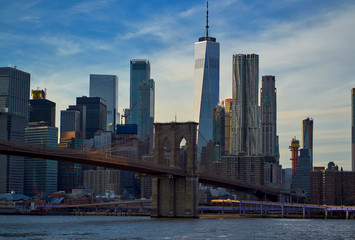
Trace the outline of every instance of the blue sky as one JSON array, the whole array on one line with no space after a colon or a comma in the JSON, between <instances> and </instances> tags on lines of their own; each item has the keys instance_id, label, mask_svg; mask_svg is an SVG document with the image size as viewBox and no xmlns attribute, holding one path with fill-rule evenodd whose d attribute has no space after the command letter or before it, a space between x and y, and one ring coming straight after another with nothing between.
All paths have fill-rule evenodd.
<instances>
[{"instance_id":1,"label":"blue sky","mask_svg":"<svg viewBox=\"0 0 355 240\"><path fill-rule=\"evenodd\" d=\"M77 96L88 95L90 73L119 75L119 110L129 106L129 59L148 58L151 63L151 76L156 82L156 121L161 122L173 121L176 114L178 121L188 121L193 119L193 84L194 42L205 32L205 1L170 1L154 0L148 1L110 0L63 1L21 0L10 1L0 0L0 66L16 66L21 70L31 73L31 88L47 88L48 99L57 103L57 125L59 125L59 112L74 103ZM351 116L350 101L350 89L355 86L355 45L355 2L350 0L291 0L285 1L277 0L210 0L210 33L220 42L221 54L220 95L222 99L232 97L232 55L239 53L258 53L260 60L260 78L264 75L275 75L276 80L278 107L278 132L280 138L281 163L285 167L291 167L289 147L292 136L301 139L302 120L307 117L314 118L314 165L325 166L330 160L350 171L350 120Z\"/></svg>"}]
</instances>

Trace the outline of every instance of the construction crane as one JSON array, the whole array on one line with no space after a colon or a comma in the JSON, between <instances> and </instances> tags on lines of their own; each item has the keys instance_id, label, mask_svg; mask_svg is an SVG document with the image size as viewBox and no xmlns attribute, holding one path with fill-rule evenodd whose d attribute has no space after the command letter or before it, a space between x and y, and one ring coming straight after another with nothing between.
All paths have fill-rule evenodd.
<instances>
[{"instance_id":1,"label":"construction crane","mask_svg":"<svg viewBox=\"0 0 355 240\"><path fill-rule=\"evenodd\" d=\"M138 103L136 102L135 102L132 107L133 108L129 109L128 113L125 113L124 109L123 112L125 114L121 115L121 124L123 124L123 118L125 118L125 122L126 124L127 119L136 105Z\"/></svg>"}]
</instances>

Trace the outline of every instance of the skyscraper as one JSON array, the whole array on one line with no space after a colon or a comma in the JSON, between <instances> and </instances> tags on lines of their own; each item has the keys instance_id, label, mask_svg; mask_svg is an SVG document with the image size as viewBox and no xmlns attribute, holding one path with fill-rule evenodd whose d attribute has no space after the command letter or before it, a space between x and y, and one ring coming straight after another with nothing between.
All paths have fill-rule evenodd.
<instances>
[{"instance_id":1,"label":"skyscraper","mask_svg":"<svg viewBox=\"0 0 355 240\"><path fill-rule=\"evenodd\" d=\"M57 191L58 162L53 160L37 159L30 158L25 160L25 179L24 190L25 194L31 196L35 196L36 191L43 196L47 196L52 193ZM44 122L32 122L25 130L25 134L26 142L30 143L43 145L48 146L57 147L58 143L58 128L50 126L46 126Z\"/></svg>"},{"instance_id":2,"label":"skyscraper","mask_svg":"<svg viewBox=\"0 0 355 240\"><path fill-rule=\"evenodd\" d=\"M216 38L209 36L208 13L208 1L207 3L206 26L206 35L199 38L199 41L195 43L195 53L194 60L195 58L194 77L194 121L199 122L198 146L199 152L203 148L201 147L207 145L208 141L212 140L213 136L213 108L219 103L219 69L220 47L219 43L216 42Z\"/></svg>"},{"instance_id":3,"label":"skyscraper","mask_svg":"<svg viewBox=\"0 0 355 240\"><path fill-rule=\"evenodd\" d=\"M15 66L14 68L8 67L2 67L0 70L0 111L5 112L24 118L28 121L29 117L29 104L30 82L30 74L19 70Z\"/></svg>"},{"instance_id":4,"label":"skyscraper","mask_svg":"<svg viewBox=\"0 0 355 240\"><path fill-rule=\"evenodd\" d=\"M139 84L139 100L137 108L138 108L138 138L141 142L142 147L142 154L146 155L147 154L151 154L153 151L153 134L154 112L154 92L155 84L153 79L151 79L146 82Z\"/></svg>"},{"instance_id":5,"label":"skyscraper","mask_svg":"<svg viewBox=\"0 0 355 240\"><path fill-rule=\"evenodd\" d=\"M139 102L139 85L144 82L148 81L150 78L150 63L148 60L144 60L140 59L141 60L131 60L130 63L130 109L131 111L129 117L126 121L129 120L128 124L129 123L134 124L138 124L138 108L137 106Z\"/></svg>"},{"instance_id":6,"label":"skyscraper","mask_svg":"<svg viewBox=\"0 0 355 240\"><path fill-rule=\"evenodd\" d=\"M232 132L231 136L232 154L238 155L241 151L249 155L257 155L261 153L260 122L260 110L258 104L258 93L259 71L259 56L256 54L235 54L233 57L233 98L232 121Z\"/></svg>"},{"instance_id":7,"label":"skyscraper","mask_svg":"<svg viewBox=\"0 0 355 240\"><path fill-rule=\"evenodd\" d=\"M213 108L213 141L216 145L220 146L222 156L223 154L224 156L225 148L225 107L221 105L219 105Z\"/></svg>"},{"instance_id":8,"label":"skyscraper","mask_svg":"<svg viewBox=\"0 0 355 240\"><path fill-rule=\"evenodd\" d=\"M310 163L313 168L313 119L308 118L303 120L303 149L308 149L308 151L310 158Z\"/></svg>"},{"instance_id":9,"label":"skyscraper","mask_svg":"<svg viewBox=\"0 0 355 240\"><path fill-rule=\"evenodd\" d=\"M77 97L76 104L78 106L85 106L86 108L86 139L93 138L96 131L101 130L106 130L107 112L107 105L105 100L99 97Z\"/></svg>"},{"instance_id":10,"label":"skyscraper","mask_svg":"<svg viewBox=\"0 0 355 240\"><path fill-rule=\"evenodd\" d=\"M55 127L55 117L56 105L55 103L51 101L46 99L46 91L44 90L32 90L32 98L30 101L30 117L29 121L32 122L38 122L42 121L46 122L46 125L49 126Z\"/></svg>"},{"instance_id":11,"label":"skyscraper","mask_svg":"<svg viewBox=\"0 0 355 240\"><path fill-rule=\"evenodd\" d=\"M115 75L108 75L90 74L90 97L101 97L106 101L107 105L107 126L106 130L111 131L115 134L115 129L116 123L117 125L119 121L118 112L118 77Z\"/></svg>"},{"instance_id":12,"label":"skyscraper","mask_svg":"<svg viewBox=\"0 0 355 240\"><path fill-rule=\"evenodd\" d=\"M351 91L351 129L352 147L352 154L351 152L352 158L352 171L355 171L355 89L354 87Z\"/></svg>"},{"instance_id":13,"label":"skyscraper","mask_svg":"<svg viewBox=\"0 0 355 240\"><path fill-rule=\"evenodd\" d=\"M278 142L277 133L277 112L276 99L275 76L264 76L262 77L261 100L261 111L262 145L262 153L265 157L265 161L272 162L278 162L278 151L277 147L278 145L277 140Z\"/></svg>"},{"instance_id":14,"label":"skyscraper","mask_svg":"<svg viewBox=\"0 0 355 240\"><path fill-rule=\"evenodd\" d=\"M225 100L225 154L227 155L231 154L231 137L232 119L232 99L230 98L226 99Z\"/></svg>"},{"instance_id":15,"label":"skyscraper","mask_svg":"<svg viewBox=\"0 0 355 240\"><path fill-rule=\"evenodd\" d=\"M0 139L5 140L24 141L24 130L29 118L29 104L30 82L30 74L19 70L15 66L14 68L8 67L2 67L0 70ZM9 193L14 190L17 193L23 193L24 175L24 158L22 157L4 155L0 155L0 193Z\"/></svg>"}]
</instances>

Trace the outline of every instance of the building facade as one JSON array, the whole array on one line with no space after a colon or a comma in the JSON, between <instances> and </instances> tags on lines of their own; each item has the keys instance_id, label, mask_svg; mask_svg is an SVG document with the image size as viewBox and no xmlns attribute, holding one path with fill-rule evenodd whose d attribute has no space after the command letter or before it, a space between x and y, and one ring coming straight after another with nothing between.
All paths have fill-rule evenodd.
<instances>
[{"instance_id":1,"label":"building facade","mask_svg":"<svg viewBox=\"0 0 355 240\"><path fill-rule=\"evenodd\" d=\"M340 171L336 168L330 169L325 170L315 170L310 173L310 202L313 204L324 205L322 204L331 205L342 205L353 206L355 203L355 172L351 171Z\"/></svg>"},{"instance_id":2,"label":"building facade","mask_svg":"<svg viewBox=\"0 0 355 240\"><path fill-rule=\"evenodd\" d=\"M29 118L30 80L30 74L19 70L15 67L16 68L6 67L0 67L0 112L7 112L16 116L25 118L28 122Z\"/></svg>"},{"instance_id":3,"label":"building facade","mask_svg":"<svg viewBox=\"0 0 355 240\"><path fill-rule=\"evenodd\" d=\"M150 78L150 63L148 60L142 59L139 59L135 60L131 60L130 63L130 114L129 118L126 118L126 122L132 124L138 124L138 111L139 111L137 106L139 103L139 85L143 83L148 81Z\"/></svg>"},{"instance_id":4,"label":"building facade","mask_svg":"<svg viewBox=\"0 0 355 240\"><path fill-rule=\"evenodd\" d=\"M259 56L256 54L235 54L233 57L233 98L232 121L232 132L231 136L232 154L237 155L242 152L246 153L248 155L255 156L261 153L260 119L260 107L258 106Z\"/></svg>"},{"instance_id":5,"label":"building facade","mask_svg":"<svg viewBox=\"0 0 355 240\"><path fill-rule=\"evenodd\" d=\"M52 193L57 191L58 162L53 160L26 158L24 168L25 175L24 190L25 194L29 196L36 196L37 192L41 197L46 197ZM41 122L32 122L25 130L25 136L26 142L36 144L47 146L56 147L58 146L58 128L50 126L41 125Z\"/></svg>"},{"instance_id":6,"label":"building facade","mask_svg":"<svg viewBox=\"0 0 355 240\"><path fill-rule=\"evenodd\" d=\"M300 151L300 155L298 159L298 164L297 164L295 172L292 178L292 189L296 191L297 192L308 194L310 193L310 173L312 170L312 166L310 160L309 152L308 149L301 149Z\"/></svg>"},{"instance_id":7,"label":"building facade","mask_svg":"<svg viewBox=\"0 0 355 240\"><path fill-rule=\"evenodd\" d=\"M262 153L265 158L270 162L279 162L278 142L277 133L277 110L276 99L275 76L262 76L262 86L260 95L261 97L261 121L262 143Z\"/></svg>"},{"instance_id":8,"label":"building facade","mask_svg":"<svg viewBox=\"0 0 355 240\"><path fill-rule=\"evenodd\" d=\"M30 74L19 70L15 67L1 67L0 70L0 138L4 140L23 141L25 140L24 134L24 130L29 118L29 105L30 83ZM0 193L9 193L14 190L17 193L23 193L24 187L24 158L15 156L0 155Z\"/></svg>"},{"instance_id":9,"label":"building facade","mask_svg":"<svg viewBox=\"0 0 355 240\"><path fill-rule=\"evenodd\" d=\"M76 101L76 105L79 106L85 106L86 108L86 128L85 135L86 139L93 138L96 131L101 130L106 130L107 124L106 126L107 118L107 105L105 100L99 97L77 97Z\"/></svg>"},{"instance_id":10,"label":"building facade","mask_svg":"<svg viewBox=\"0 0 355 240\"><path fill-rule=\"evenodd\" d=\"M105 130L110 131L114 133L116 124L118 124L119 120L118 107L118 77L115 75L110 75L90 74L90 90L89 97L100 97L106 101L107 105L107 126Z\"/></svg>"},{"instance_id":11,"label":"building facade","mask_svg":"<svg viewBox=\"0 0 355 240\"><path fill-rule=\"evenodd\" d=\"M219 105L213 108L213 141L216 145L220 146L221 150L221 155L224 155L225 151L225 107L221 105Z\"/></svg>"},{"instance_id":12,"label":"building facade","mask_svg":"<svg viewBox=\"0 0 355 240\"><path fill-rule=\"evenodd\" d=\"M308 149L310 158L311 166L313 166L313 119L308 118L303 120L303 147L304 149Z\"/></svg>"},{"instance_id":13,"label":"building facade","mask_svg":"<svg viewBox=\"0 0 355 240\"><path fill-rule=\"evenodd\" d=\"M231 98L227 98L229 99L225 99L224 105L225 107L225 155L227 155L231 154L231 137L232 119L232 102L233 102Z\"/></svg>"},{"instance_id":14,"label":"building facade","mask_svg":"<svg viewBox=\"0 0 355 240\"><path fill-rule=\"evenodd\" d=\"M18 194L22 194L24 189L24 157L4 155L0 155L0 193L10 193L13 191ZM0 140L17 141L25 141L25 128L27 124L27 119L8 113L4 112L0 112Z\"/></svg>"},{"instance_id":15,"label":"building facade","mask_svg":"<svg viewBox=\"0 0 355 240\"><path fill-rule=\"evenodd\" d=\"M46 122L47 127L48 126L55 127L55 119L56 105L55 103L51 101L46 99L46 91L44 90L32 90L32 98L30 101L30 117L29 122Z\"/></svg>"},{"instance_id":16,"label":"building facade","mask_svg":"<svg viewBox=\"0 0 355 240\"><path fill-rule=\"evenodd\" d=\"M352 166L352 171L355 171L355 89L354 87L351 91L351 144Z\"/></svg>"},{"instance_id":17,"label":"building facade","mask_svg":"<svg viewBox=\"0 0 355 240\"><path fill-rule=\"evenodd\" d=\"M198 130L198 148L201 152L202 146L206 146L209 141L213 139L213 108L219 103L219 85L220 51L220 44L216 42L216 38L209 36L208 13L208 3L207 1L206 30L206 36L200 37L198 42L195 42L195 51L194 58L195 62L194 67L194 121L199 123Z\"/></svg>"},{"instance_id":18,"label":"building facade","mask_svg":"<svg viewBox=\"0 0 355 240\"><path fill-rule=\"evenodd\" d=\"M154 98L155 84L153 79L151 79L146 82L139 84L139 99L137 109L138 107L138 136L137 136L141 143L142 147L142 154L152 154L153 150L153 134L154 114L155 116L154 110L155 100Z\"/></svg>"}]
</instances>

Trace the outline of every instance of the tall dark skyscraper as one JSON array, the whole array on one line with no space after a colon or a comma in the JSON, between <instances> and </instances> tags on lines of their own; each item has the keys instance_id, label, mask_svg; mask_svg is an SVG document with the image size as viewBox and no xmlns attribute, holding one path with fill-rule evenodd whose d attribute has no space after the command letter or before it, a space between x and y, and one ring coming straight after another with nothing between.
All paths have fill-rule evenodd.
<instances>
[{"instance_id":1,"label":"tall dark skyscraper","mask_svg":"<svg viewBox=\"0 0 355 240\"><path fill-rule=\"evenodd\" d=\"M137 106L139 103L139 85L143 83L148 81L150 78L150 62L147 60L140 59L136 60L131 60L130 63L130 107L131 111L129 117L129 118L125 120L132 124L138 124L138 111L139 111Z\"/></svg>"},{"instance_id":2,"label":"tall dark skyscraper","mask_svg":"<svg viewBox=\"0 0 355 240\"><path fill-rule=\"evenodd\" d=\"M46 99L46 91L42 90L32 90L32 98L30 101L30 118L29 122L38 122L42 121L46 122L46 125L49 126L55 127L55 117L56 105L55 103L51 101Z\"/></svg>"},{"instance_id":3,"label":"tall dark skyscraper","mask_svg":"<svg viewBox=\"0 0 355 240\"><path fill-rule=\"evenodd\" d=\"M137 108L138 108L138 138L144 146L142 150L142 154L152 154L153 150L153 134L154 112L155 98L154 100L155 83L153 79L151 79L146 82L139 84L139 100Z\"/></svg>"},{"instance_id":4,"label":"tall dark skyscraper","mask_svg":"<svg viewBox=\"0 0 355 240\"><path fill-rule=\"evenodd\" d=\"M195 58L194 77L194 121L199 122L198 131L199 131L198 138L198 148L200 152L203 146L207 145L207 141L213 140L213 108L216 107L219 101L219 79L220 45L215 38L209 35L208 14L208 3L207 1L206 28L206 35L199 38L199 41L195 43L195 53L194 60Z\"/></svg>"},{"instance_id":5,"label":"tall dark skyscraper","mask_svg":"<svg viewBox=\"0 0 355 240\"><path fill-rule=\"evenodd\" d=\"M355 89L354 87L351 91L351 130L352 152L351 151L352 159L352 171L355 171Z\"/></svg>"},{"instance_id":6,"label":"tall dark skyscraper","mask_svg":"<svg viewBox=\"0 0 355 240\"><path fill-rule=\"evenodd\" d=\"M261 101L261 121L262 143L262 153L266 161L272 162L279 161L278 143L277 132L277 110L276 99L275 76L262 76Z\"/></svg>"},{"instance_id":7,"label":"tall dark skyscraper","mask_svg":"<svg viewBox=\"0 0 355 240\"><path fill-rule=\"evenodd\" d=\"M221 105L219 105L213 108L213 141L215 144L220 146L221 150L221 154L224 155L225 151L225 107Z\"/></svg>"},{"instance_id":8,"label":"tall dark skyscraper","mask_svg":"<svg viewBox=\"0 0 355 240\"><path fill-rule=\"evenodd\" d=\"M233 57L233 89L232 127L231 141L232 149L232 154L238 155L241 151L251 156L261 154L260 121L260 110L258 105L259 61L259 56L256 54L235 54Z\"/></svg>"},{"instance_id":9,"label":"tall dark skyscraper","mask_svg":"<svg viewBox=\"0 0 355 240\"><path fill-rule=\"evenodd\" d=\"M29 104L30 82L30 74L19 70L15 66L14 68L8 67L2 67L0 70L0 139L5 140L24 141L24 131L29 119ZM17 193L23 193L24 187L24 158L15 156L0 155L0 193L9 193L14 190Z\"/></svg>"},{"instance_id":10,"label":"tall dark skyscraper","mask_svg":"<svg viewBox=\"0 0 355 240\"><path fill-rule=\"evenodd\" d=\"M310 163L313 168L313 119L308 118L303 120L303 149L308 149L308 151L310 158Z\"/></svg>"},{"instance_id":11,"label":"tall dark skyscraper","mask_svg":"<svg viewBox=\"0 0 355 240\"><path fill-rule=\"evenodd\" d=\"M118 77L115 75L110 75L90 74L90 97L101 97L106 101L107 105L107 126L106 130L115 133L115 128L119 121L118 110Z\"/></svg>"},{"instance_id":12,"label":"tall dark skyscraper","mask_svg":"<svg viewBox=\"0 0 355 240\"><path fill-rule=\"evenodd\" d=\"M79 106L85 106L86 108L86 139L93 138L96 131L101 130L106 130L107 112L107 105L105 100L99 97L77 97L76 105Z\"/></svg>"}]
</instances>

